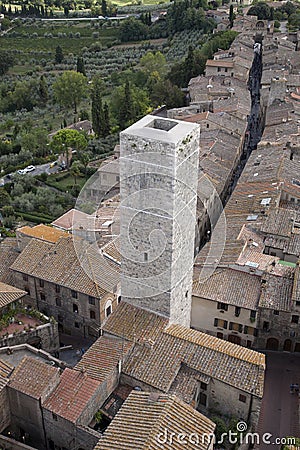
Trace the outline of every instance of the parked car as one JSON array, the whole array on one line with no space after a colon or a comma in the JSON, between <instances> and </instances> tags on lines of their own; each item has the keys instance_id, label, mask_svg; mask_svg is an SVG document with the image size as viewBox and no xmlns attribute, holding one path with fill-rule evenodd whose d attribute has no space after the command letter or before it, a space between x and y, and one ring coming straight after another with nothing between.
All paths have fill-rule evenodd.
<instances>
[{"instance_id":1,"label":"parked car","mask_svg":"<svg viewBox=\"0 0 300 450\"><path fill-rule=\"evenodd\" d=\"M27 170L25 169L21 169L16 172L21 175L25 175L27 172Z\"/></svg>"},{"instance_id":2,"label":"parked car","mask_svg":"<svg viewBox=\"0 0 300 450\"><path fill-rule=\"evenodd\" d=\"M27 166L24 170L27 172L25 173L33 171L37 168L35 166L31 165Z\"/></svg>"}]
</instances>

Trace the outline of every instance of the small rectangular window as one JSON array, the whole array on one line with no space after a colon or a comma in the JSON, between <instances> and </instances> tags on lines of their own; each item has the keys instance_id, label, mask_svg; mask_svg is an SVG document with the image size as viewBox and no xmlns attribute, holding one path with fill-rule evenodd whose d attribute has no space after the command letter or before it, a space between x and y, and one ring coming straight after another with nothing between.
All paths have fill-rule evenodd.
<instances>
[{"instance_id":1,"label":"small rectangular window","mask_svg":"<svg viewBox=\"0 0 300 450\"><path fill-rule=\"evenodd\" d=\"M56 293L60 293L60 286L58 285L56 285L55 288Z\"/></svg>"},{"instance_id":2,"label":"small rectangular window","mask_svg":"<svg viewBox=\"0 0 300 450\"><path fill-rule=\"evenodd\" d=\"M61 307L61 300L58 296L56 299L56 306Z\"/></svg>"},{"instance_id":3,"label":"small rectangular window","mask_svg":"<svg viewBox=\"0 0 300 450\"><path fill-rule=\"evenodd\" d=\"M78 293L76 291L72 290L71 293L71 295L72 297L77 299L78 297Z\"/></svg>"},{"instance_id":4,"label":"small rectangular window","mask_svg":"<svg viewBox=\"0 0 300 450\"><path fill-rule=\"evenodd\" d=\"M95 305L95 298L91 296L89 296L89 304L91 305Z\"/></svg>"},{"instance_id":5,"label":"small rectangular window","mask_svg":"<svg viewBox=\"0 0 300 450\"><path fill-rule=\"evenodd\" d=\"M246 396L242 394L239 394L239 401L244 402L242 403L246 403Z\"/></svg>"},{"instance_id":6,"label":"small rectangular window","mask_svg":"<svg viewBox=\"0 0 300 450\"><path fill-rule=\"evenodd\" d=\"M40 279L39 282L40 287L42 287L43 289L44 285L44 280Z\"/></svg>"},{"instance_id":7,"label":"small rectangular window","mask_svg":"<svg viewBox=\"0 0 300 450\"><path fill-rule=\"evenodd\" d=\"M53 413L52 412L52 416L53 420L57 421L58 419L57 415Z\"/></svg>"},{"instance_id":8,"label":"small rectangular window","mask_svg":"<svg viewBox=\"0 0 300 450\"><path fill-rule=\"evenodd\" d=\"M111 306L108 306L106 309L106 317L107 317L111 314L112 310Z\"/></svg>"},{"instance_id":9,"label":"small rectangular window","mask_svg":"<svg viewBox=\"0 0 300 450\"><path fill-rule=\"evenodd\" d=\"M73 304L73 311L74 313L78 313L79 312L78 305L77 304Z\"/></svg>"},{"instance_id":10,"label":"small rectangular window","mask_svg":"<svg viewBox=\"0 0 300 450\"><path fill-rule=\"evenodd\" d=\"M95 319L96 317L95 311L91 310L90 311L90 319Z\"/></svg>"},{"instance_id":11,"label":"small rectangular window","mask_svg":"<svg viewBox=\"0 0 300 450\"><path fill-rule=\"evenodd\" d=\"M46 297L44 293L40 293L40 299L43 301L47 300L46 299Z\"/></svg>"},{"instance_id":12,"label":"small rectangular window","mask_svg":"<svg viewBox=\"0 0 300 450\"><path fill-rule=\"evenodd\" d=\"M200 383L200 388L203 390L207 390L207 384L203 382Z\"/></svg>"},{"instance_id":13,"label":"small rectangular window","mask_svg":"<svg viewBox=\"0 0 300 450\"><path fill-rule=\"evenodd\" d=\"M218 302L217 306L217 310L218 309L227 311L228 309L228 304L222 303L223 302Z\"/></svg>"},{"instance_id":14,"label":"small rectangular window","mask_svg":"<svg viewBox=\"0 0 300 450\"><path fill-rule=\"evenodd\" d=\"M23 279L24 281L28 281L28 275L27 274L23 274Z\"/></svg>"},{"instance_id":15,"label":"small rectangular window","mask_svg":"<svg viewBox=\"0 0 300 450\"><path fill-rule=\"evenodd\" d=\"M74 324L75 328L79 328L80 327L79 322L75 322Z\"/></svg>"},{"instance_id":16,"label":"small rectangular window","mask_svg":"<svg viewBox=\"0 0 300 450\"><path fill-rule=\"evenodd\" d=\"M292 315L291 323L293 323L298 324L299 322L299 316L297 315Z\"/></svg>"},{"instance_id":17,"label":"small rectangular window","mask_svg":"<svg viewBox=\"0 0 300 450\"><path fill-rule=\"evenodd\" d=\"M274 315L279 315L279 311L278 310L274 310L273 314L274 312Z\"/></svg>"},{"instance_id":18,"label":"small rectangular window","mask_svg":"<svg viewBox=\"0 0 300 450\"><path fill-rule=\"evenodd\" d=\"M255 319L256 317L256 311L255 310L251 310L250 314L250 318Z\"/></svg>"},{"instance_id":19,"label":"small rectangular window","mask_svg":"<svg viewBox=\"0 0 300 450\"><path fill-rule=\"evenodd\" d=\"M237 318L240 314L241 310L241 308L236 306L235 309L235 315Z\"/></svg>"}]
</instances>

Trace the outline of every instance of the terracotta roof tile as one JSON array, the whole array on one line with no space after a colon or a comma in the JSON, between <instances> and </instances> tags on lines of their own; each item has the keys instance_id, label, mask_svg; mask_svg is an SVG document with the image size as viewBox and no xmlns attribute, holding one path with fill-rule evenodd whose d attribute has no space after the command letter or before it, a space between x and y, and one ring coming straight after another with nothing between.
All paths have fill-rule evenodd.
<instances>
[{"instance_id":1,"label":"terracotta roof tile","mask_svg":"<svg viewBox=\"0 0 300 450\"><path fill-rule=\"evenodd\" d=\"M125 339L137 342L145 343L154 341L164 328L168 325L168 321L166 318L159 316L154 313L135 307L127 303L122 301L118 306L114 313L110 315L106 323L104 324L103 329L106 333L112 334Z\"/></svg>"},{"instance_id":2,"label":"terracotta roof tile","mask_svg":"<svg viewBox=\"0 0 300 450\"><path fill-rule=\"evenodd\" d=\"M0 282L0 309L8 305L13 302L17 301L23 297L27 294L26 292L14 287L15 286L8 285L4 283Z\"/></svg>"},{"instance_id":3,"label":"terracotta roof tile","mask_svg":"<svg viewBox=\"0 0 300 450\"><path fill-rule=\"evenodd\" d=\"M166 429L171 433L177 434L182 433L188 434L196 432L199 437L199 443L196 447L200 450L206 450L210 441L202 442L201 438L203 434L211 435L214 432L215 424L210 420L177 398L173 395L169 396L164 394L160 394L141 392L132 392L95 448L95 450L147 450L172 449L177 450L182 449L182 443L174 439L173 443L166 443L162 445L158 438L161 432L164 435ZM195 443L190 442L183 446L189 450L195 449Z\"/></svg>"},{"instance_id":4,"label":"terracotta roof tile","mask_svg":"<svg viewBox=\"0 0 300 450\"><path fill-rule=\"evenodd\" d=\"M79 363L75 366L74 370L85 370L88 376L102 382L117 368L119 361L123 361L127 353L133 345L131 342L120 340L122 339L112 339L105 336L102 336L93 344L83 356Z\"/></svg>"},{"instance_id":5,"label":"terracotta roof tile","mask_svg":"<svg viewBox=\"0 0 300 450\"><path fill-rule=\"evenodd\" d=\"M92 378L88 377L86 373L79 371L66 368L62 374L58 385L43 404L44 408L61 417L71 422L76 423L85 410L88 403L95 394L100 384L99 382Z\"/></svg>"},{"instance_id":6,"label":"terracotta roof tile","mask_svg":"<svg viewBox=\"0 0 300 450\"><path fill-rule=\"evenodd\" d=\"M58 284L88 295L96 297L102 296L107 292L112 292L119 281L119 266L110 262L96 249L83 240L72 236L61 239L55 244L50 244L43 241L32 239L11 267L12 269L53 283ZM73 241L76 240L76 249Z\"/></svg>"},{"instance_id":7,"label":"terracotta roof tile","mask_svg":"<svg viewBox=\"0 0 300 450\"><path fill-rule=\"evenodd\" d=\"M43 224L39 224L34 227L25 226L16 230L18 232L23 234L24 235L43 240L52 243L56 243L61 237L65 237L69 235L63 231L57 229Z\"/></svg>"},{"instance_id":8,"label":"terracotta roof tile","mask_svg":"<svg viewBox=\"0 0 300 450\"><path fill-rule=\"evenodd\" d=\"M203 283L195 281L193 285L193 295L219 302L226 303L254 310L257 306L260 293L260 277L242 271L223 268L225 269L217 269L208 280Z\"/></svg>"},{"instance_id":9,"label":"terracotta roof tile","mask_svg":"<svg viewBox=\"0 0 300 450\"><path fill-rule=\"evenodd\" d=\"M14 369L14 367L10 365L10 364L5 361L1 359L0 360L0 376L4 378L7 378L11 374Z\"/></svg>"},{"instance_id":10,"label":"terracotta roof tile","mask_svg":"<svg viewBox=\"0 0 300 450\"><path fill-rule=\"evenodd\" d=\"M30 357L25 357L20 363L11 375L8 386L38 400L45 395L49 388L49 385L54 381L59 379L59 369L50 366L45 363Z\"/></svg>"}]
</instances>

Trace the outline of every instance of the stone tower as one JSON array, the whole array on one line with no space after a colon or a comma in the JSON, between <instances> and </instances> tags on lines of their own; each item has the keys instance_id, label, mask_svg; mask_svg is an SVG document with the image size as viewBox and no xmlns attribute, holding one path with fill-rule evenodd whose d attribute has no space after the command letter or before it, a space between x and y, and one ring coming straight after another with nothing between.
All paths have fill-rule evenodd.
<instances>
[{"instance_id":1,"label":"stone tower","mask_svg":"<svg viewBox=\"0 0 300 450\"><path fill-rule=\"evenodd\" d=\"M132 304L157 313L169 318L171 322L190 327L193 263L196 213L200 125L148 115L122 132L120 138L121 154L120 152L121 226L120 232L122 261L121 288L122 299Z\"/></svg>"}]
</instances>

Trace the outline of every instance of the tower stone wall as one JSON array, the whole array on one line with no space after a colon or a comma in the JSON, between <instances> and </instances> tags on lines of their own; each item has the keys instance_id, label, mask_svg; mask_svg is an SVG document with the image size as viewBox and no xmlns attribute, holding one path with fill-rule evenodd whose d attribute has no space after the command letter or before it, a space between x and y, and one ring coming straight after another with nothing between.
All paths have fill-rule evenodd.
<instances>
[{"instance_id":1,"label":"tower stone wall","mask_svg":"<svg viewBox=\"0 0 300 450\"><path fill-rule=\"evenodd\" d=\"M198 175L199 147L200 129L199 125L148 115L121 133L120 142L121 151L120 155L121 225L121 248L122 260L121 289L122 299L130 303L163 315L170 318L170 322L190 326L191 300L195 230Z\"/></svg>"}]
</instances>

